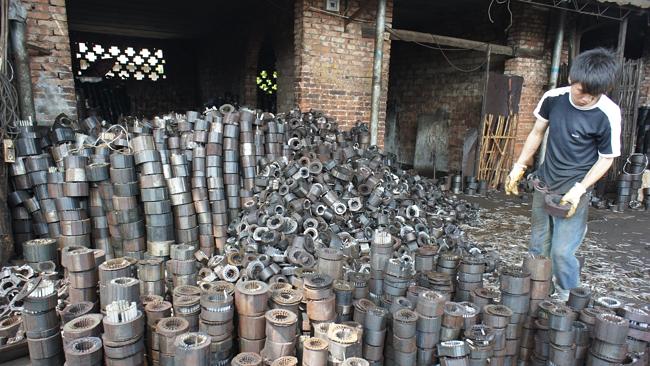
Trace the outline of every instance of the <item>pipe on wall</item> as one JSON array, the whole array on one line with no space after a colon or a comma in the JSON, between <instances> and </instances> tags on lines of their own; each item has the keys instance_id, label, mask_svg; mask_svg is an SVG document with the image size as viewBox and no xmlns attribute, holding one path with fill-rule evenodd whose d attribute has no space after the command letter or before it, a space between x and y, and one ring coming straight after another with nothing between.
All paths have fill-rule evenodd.
<instances>
[{"instance_id":1,"label":"pipe on wall","mask_svg":"<svg viewBox=\"0 0 650 366\"><path fill-rule=\"evenodd\" d=\"M381 92L381 85L383 57L383 49L386 14L386 0L378 0L375 39L375 44L373 64L372 89L370 125L371 145L377 145L378 137L378 130Z\"/></svg>"}]
</instances>

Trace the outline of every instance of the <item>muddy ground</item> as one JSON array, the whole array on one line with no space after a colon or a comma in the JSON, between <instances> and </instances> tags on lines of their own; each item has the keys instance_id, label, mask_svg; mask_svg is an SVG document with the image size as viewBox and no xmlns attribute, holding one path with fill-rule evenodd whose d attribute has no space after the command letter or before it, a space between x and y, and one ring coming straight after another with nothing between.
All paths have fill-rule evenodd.
<instances>
[{"instance_id":1,"label":"muddy ground","mask_svg":"<svg viewBox=\"0 0 650 366\"><path fill-rule=\"evenodd\" d=\"M578 252L578 256L584 257L584 265L581 272L582 283L597 293L610 295L642 302L650 302L650 212L629 210L619 213L603 209L589 208L588 233ZM527 251L530 235L530 211L531 201L515 198L498 193L491 193L488 198L463 196L467 201L480 203L480 225L471 227L465 226L468 237L486 246L497 249L506 263L519 264Z\"/></svg>"}]
</instances>

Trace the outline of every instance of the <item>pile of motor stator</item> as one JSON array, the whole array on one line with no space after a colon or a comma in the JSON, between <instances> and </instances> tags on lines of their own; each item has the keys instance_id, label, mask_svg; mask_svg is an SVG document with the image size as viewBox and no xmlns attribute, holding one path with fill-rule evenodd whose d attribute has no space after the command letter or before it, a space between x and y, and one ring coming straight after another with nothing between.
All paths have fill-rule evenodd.
<instances>
[{"instance_id":1,"label":"pile of motor stator","mask_svg":"<svg viewBox=\"0 0 650 366\"><path fill-rule=\"evenodd\" d=\"M105 129L88 119L77 131L61 125L40 139L33 128L22 125L17 144L18 161L10 168L14 189L9 198L26 262L42 275L41 282L33 282L26 300L45 298L39 307L8 308L7 315L21 314L33 364L75 364L150 365L273 365L277 366L343 364L347 366L395 364L410 365L515 365L615 365L647 362L647 343L650 339L648 306L625 306L611 297L592 298L587 289L574 289L567 304L549 300L551 268L549 258L527 256L522 266L499 266L497 258L466 239L459 225L477 218L477 209L446 191L437 182L401 169L391 156L367 145L367 129L362 124L345 133L322 114L295 111L279 116L227 109ZM485 286L484 273L500 270L500 288ZM21 332L11 320L12 331Z\"/></svg>"}]
</instances>

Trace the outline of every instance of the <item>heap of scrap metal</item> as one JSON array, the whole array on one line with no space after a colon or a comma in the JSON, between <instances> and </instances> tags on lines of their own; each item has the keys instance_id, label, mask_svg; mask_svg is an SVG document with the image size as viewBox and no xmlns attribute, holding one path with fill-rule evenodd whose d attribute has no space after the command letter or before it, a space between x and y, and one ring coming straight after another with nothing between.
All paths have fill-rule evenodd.
<instances>
[{"instance_id":1,"label":"heap of scrap metal","mask_svg":"<svg viewBox=\"0 0 650 366\"><path fill-rule=\"evenodd\" d=\"M611 297L592 298L589 289L573 289L567 304L548 299L552 268L547 257L528 257L518 266L501 266L496 256L466 239L460 225L477 219L478 208L463 201L436 181L403 170L392 157L369 145L368 129L362 123L345 132L321 113L293 111L276 116L227 105L222 108L106 127L89 118L77 126L57 124L41 137L33 126L20 124L16 141L17 159L10 169L14 190L8 197L26 265L3 270L0 288L7 295L0 300L0 344L27 341L33 364L103 365L288 366L376 366L397 364L401 366L570 365L646 365L650 335L650 307L626 305ZM486 284L485 273L499 269L499 284Z\"/></svg>"}]
</instances>

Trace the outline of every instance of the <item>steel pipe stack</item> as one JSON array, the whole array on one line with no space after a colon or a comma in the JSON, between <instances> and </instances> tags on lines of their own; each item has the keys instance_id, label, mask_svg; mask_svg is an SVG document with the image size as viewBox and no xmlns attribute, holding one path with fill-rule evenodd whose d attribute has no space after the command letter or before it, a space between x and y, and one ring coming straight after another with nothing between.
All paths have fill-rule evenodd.
<instances>
[{"instance_id":1,"label":"steel pipe stack","mask_svg":"<svg viewBox=\"0 0 650 366\"><path fill-rule=\"evenodd\" d=\"M267 283L255 280L250 281L241 281L236 284L235 289L235 303L238 316L238 324L239 346L240 352L252 352L260 354L264 346L266 335L266 322L265 315L268 306L269 290Z\"/></svg>"},{"instance_id":2,"label":"steel pipe stack","mask_svg":"<svg viewBox=\"0 0 650 366\"><path fill-rule=\"evenodd\" d=\"M440 339L441 328L444 311L445 298L437 292L433 291L424 291L419 295L415 309L418 315L416 326L416 337L417 343L418 365L429 365L436 362L435 349Z\"/></svg>"},{"instance_id":3,"label":"steel pipe stack","mask_svg":"<svg viewBox=\"0 0 650 366\"><path fill-rule=\"evenodd\" d=\"M29 355L32 365L39 366L62 365L64 357L62 339L60 329L60 324L56 309L57 301L57 292L53 281L46 279L32 280L27 283L27 289L32 291L24 298L24 302L22 314L25 333L29 350Z\"/></svg>"}]
</instances>

